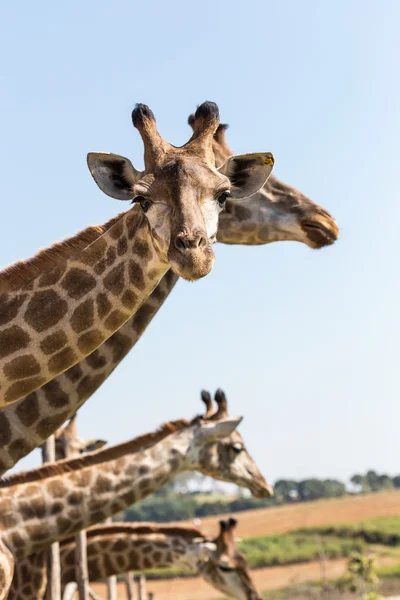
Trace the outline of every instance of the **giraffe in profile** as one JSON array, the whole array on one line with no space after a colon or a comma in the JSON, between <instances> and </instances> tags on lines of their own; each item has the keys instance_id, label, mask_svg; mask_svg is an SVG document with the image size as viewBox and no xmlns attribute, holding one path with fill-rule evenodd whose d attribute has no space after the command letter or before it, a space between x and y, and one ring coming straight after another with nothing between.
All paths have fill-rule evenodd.
<instances>
[{"instance_id":1,"label":"giraffe in profile","mask_svg":"<svg viewBox=\"0 0 400 600\"><path fill-rule=\"evenodd\" d=\"M195 470L220 480L232 482L247 488L257 497L270 497L273 493L248 452L240 435L236 430L243 417L229 416L226 396L222 390L217 390L215 397L218 409L213 411L210 395L203 392L202 398L206 405L206 413L189 421L182 419L165 423L160 429L119 445L75 458L47 464L34 470L16 474L0 481L0 600L5 600L12 580L15 561L40 551L52 544L104 520L154 492L180 472Z\"/></svg>"}]
</instances>

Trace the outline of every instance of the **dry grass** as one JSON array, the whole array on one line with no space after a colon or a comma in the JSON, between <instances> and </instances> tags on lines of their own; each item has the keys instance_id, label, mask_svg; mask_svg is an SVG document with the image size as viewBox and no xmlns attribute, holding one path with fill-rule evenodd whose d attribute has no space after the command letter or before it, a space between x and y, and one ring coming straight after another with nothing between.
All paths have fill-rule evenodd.
<instances>
[{"instance_id":1,"label":"dry grass","mask_svg":"<svg viewBox=\"0 0 400 600\"><path fill-rule=\"evenodd\" d=\"M331 524L357 522L370 518L396 516L400 516L400 491L395 491L356 496L349 496L337 499L326 499L308 503L302 503L240 512L235 514L238 520L238 536L243 537L250 537L283 533L301 528L321 526ZM217 532L218 516L202 518L200 528L208 534ZM191 522L181 522L181 523L194 524Z\"/></svg>"}]
</instances>

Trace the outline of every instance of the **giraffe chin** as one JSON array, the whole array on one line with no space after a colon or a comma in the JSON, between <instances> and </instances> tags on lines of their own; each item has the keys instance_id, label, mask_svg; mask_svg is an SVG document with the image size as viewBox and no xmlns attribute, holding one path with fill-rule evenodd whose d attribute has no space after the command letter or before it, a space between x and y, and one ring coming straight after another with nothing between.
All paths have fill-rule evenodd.
<instances>
[{"instance_id":1,"label":"giraffe chin","mask_svg":"<svg viewBox=\"0 0 400 600\"><path fill-rule=\"evenodd\" d=\"M211 246L204 249L186 250L184 254L174 249L170 250L168 257L169 262L174 273L181 277L187 281L195 281L204 277L210 273L213 267L215 260L215 256Z\"/></svg>"},{"instance_id":2,"label":"giraffe chin","mask_svg":"<svg viewBox=\"0 0 400 600\"><path fill-rule=\"evenodd\" d=\"M245 486L248 487L253 497L256 498L262 499L263 498L270 498L274 496L274 491L272 487L273 486L271 486L265 482L264 481L261 485L253 486Z\"/></svg>"}]
</instances>

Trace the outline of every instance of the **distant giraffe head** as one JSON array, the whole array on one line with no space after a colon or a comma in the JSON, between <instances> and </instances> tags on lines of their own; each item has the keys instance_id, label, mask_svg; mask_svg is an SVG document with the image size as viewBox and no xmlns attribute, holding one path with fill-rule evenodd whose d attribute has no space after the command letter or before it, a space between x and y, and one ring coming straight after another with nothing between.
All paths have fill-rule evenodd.
<instances>
[{"instance_id":1,"label":"distant giraffe head","mask_svg":"<svg viewBox=\"0 0 400 600\"><path fill-rule=\"evenodd\" d=\"M227 199L224 210L219 217L220 227L218 233L218 240L228 244L237 244L260 245L276 241L287 240L302 242L315 250L334 243L338 237L339 231L335 220L326 210L312 201L299 191L271 175L261 189L250 198L246 199ZM227 124L220 124L216 130L213 140L213 148L216 166L220 167L233 153L227 142L226 137ZM189 124L194 127L194 115L190 115Z\"/></svg>"},{"instance_id":2,"label":"distant giraffe head","mask_svg":"<svg viewBox=\"0 0 400 600\"><path fill-rule=\"evenodd\" d=\"M232 417L228 415L227 399L224 392L218 389L214 398L218 409L214 412L210 394L204 390L201 394L202 399L206 406L206 411L205 415L194 420L192 425L193 429L192 439L187 454L186 461L190 469L199 471L215 479L235 483L240 486L248 488L254 497L269 497L273 495L273 489L266 482L253 459L248 452L241 436L236 430L243 417Z\"/></svg>"},{"instance_id":3,"label":"distant giraffe head","mask_svg":"<svg viewBox=\"0 0 400 600\"><path fill-rule=\"evenodd\" d=\"M213 540L217 547L216 551L212 555L208 561L198 563L198 569L203 578L215 587L228 596L240 600L261 600L250 575L246 559L238 550L233 532L237 524L236 519L230 518L229 520L220 520L220 531L218 536Z\"/></svg>"},{"instance_id":4,"label":"distant giraffe head","mask_svg":"<svg viewBox=\"0 0 400 600\"><path fill-rule=\"evenodd\" d=\"M108 443L104 440L100 439L92 439L84 440L79 436L76 425L77 412L70 420L66 426L57 430L55 434L55 446L56 460L78 456L82 454L98 450L104 447Z\"/></svg>"},{"instance_id":5,"label":"distant giraffe head","mask_svg":"<svg viewBox=\"0 0 400 600\"><path fill-rule=\"evenodd\" d=\"M211 102L205 102L199 106L193 118L193 135L185 145L179 148L173 146L164 140L157 131L154 115L147 106L140 104L132 112L132 122L143 138L145 170L141 172L137 171L128 159L114 154L92 153L88 154L88 165L92 175L102 191L115 198L122 200L132 200L140 205L148 221L150 235L160 258L169 263L176 273L186 279L196 279L209 273L215 260L211 244L216 238L219 214L228 195L236 198L249 197L262 187L270 174L274 160L270 153L259 153L229 158L220 169L216 169L212 147L213 136L219 124L219 113L217 105Z\"/></svg>"}]
</instances>

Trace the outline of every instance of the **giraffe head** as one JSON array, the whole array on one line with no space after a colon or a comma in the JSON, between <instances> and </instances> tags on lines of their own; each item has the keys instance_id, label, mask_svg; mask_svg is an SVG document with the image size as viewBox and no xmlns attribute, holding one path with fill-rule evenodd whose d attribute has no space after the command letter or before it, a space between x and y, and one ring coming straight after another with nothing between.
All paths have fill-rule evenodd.
<instances>
[{"instance_id":1,"label":"giraffe head","mask_svg":"<svg viewBox=\"0 0 400 600\"><path fill-rule=\"evenodd\" d=\"M241 198L250 196L262 187L270 174L274 160L270 153L258 153L230 157L220 169L216 169L212 147L213 137L219 123L219 113L217 105L211 102L205 102L198 107L193 119L193 135L185 145L179 148L167 143L157 131L154 115L146 105L138 104L132 113L133 125L138 129L143 141L145 170L141 172L136 170L128 159L114 154L92 153L88 154L88 165L92 175L102 191L115 198L122 200L131 200L140 205L148 224L150 236L160 259L168 263L177 274L188 280L195 280L208 274L214 263L212 244L216 238L218 218L227 197Z\"/></svg>"},{"instance_id":2,"label":"giraffe head","mask_svg":"<svg viewBox=\"0 0 400 600\"><path fill-rule=\"evenodd\" d=\"M201 394L202 399L206 406L206 412L204 416L195 418L192 423L192 437L186 457L188 469L196 470L215 479L231 482L249 489L254 497L269 497L273 495L273 489L267 483L246 448L242 438L236 430L243 417L232 417L228 415L226 396L222 390L216 390L215 399L218 409L214 412L210 394L204 390Z\"/></svg>"},{"instance_id":3,"label":"giraffe head","mask_svg":"<svg viewBox=\"0 0 400 600\"><path fill-rule=\"evenodd\" d=\"M218 536L213 540L217 548L206 561L198 564L198 570L205 580L219 590L228 596L240 600L261 600L249 573L248 566L245 557L238 550L233 532L237 524L236 519L230 518L231 519L219 521L220 531Z\"/></svg>"},{"instance_id":4,"label":"giraffe head","mask_svg":"<svg viewBox=\"0 0 400 600\"><path fill-rule=\"evenodd\" d=\"M334 243L338 237L339 232L338 227L334 219L328 212L305 196L299 191L281 181L272 175L260 190L249 199L234 199L228 198L225 204L225 210L221 213L219 221L222 225L217 236L219 241L229 244L238 244L261 245L272 242L285 240L302 242L315 250ZM216 165L221 168L225 161L233 154L226 140L226 130L229 126L221 123L214 134L213 147ZM189 123L193 128L194 122L194 115L190 115Z\"/></svg>"},{"instance_id":5,"label":"giraffe head","mask_svg":"<svg viewBox=\"0 0 400 600\"><path fill-rule=\"evenodd\" d=\"M66 426L57 430L55 434L55 442L56 460L60 460L71 457L80 455L86 453L95 451L104 447L107 443L105 440L95 439L84 440L79 436L76 425L76 421L77 413L70 420Z\"/></svg>"}]
</instances>

